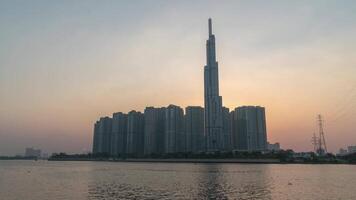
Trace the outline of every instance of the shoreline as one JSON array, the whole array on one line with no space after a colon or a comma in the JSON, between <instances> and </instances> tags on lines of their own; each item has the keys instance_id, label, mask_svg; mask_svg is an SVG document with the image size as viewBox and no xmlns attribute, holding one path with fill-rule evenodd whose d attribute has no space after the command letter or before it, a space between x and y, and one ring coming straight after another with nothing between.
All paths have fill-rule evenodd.
<instances>
[{"instance_id":1,"label":"shoreline","mask_svg":"<svg viewBox=\"0 0 356 200\"><path fill-rule=\"evenodd\" d=\"M54 161L61 162L61 161L65 162L72 161L81 162L85 161L90 162L106 162L137 163L185 163L200 164L198 163L205 164L262 164L304 164L308 165L315 164L322 164L320 165L328 164L343 165L341 164L352 165L356 165L356 163L344 162L334 162L322 161L316 162L318 161L311 162L289 161L281 161L278 159L187 159L183 159L171 158L163 159L141 158L115 159L107 159L101 158L103 159L95 158L97 159L91 158L51 158L47 159L37 159L39 160L33 159L0 159L0 161L5 160L19 160L19 161L23 160L44 161Z\"/></svg>"},{"instance_id":2,"label":"shoreline","mask_svg":"<svg viewBox=\"0 0 356 200\"><path fill-rule=\"evenodd\" d=\"M240 163L259 164L272 164L281 163L279 159L127 159L123 160L111 160L114 162L142 162L161 163Z\"/></svg>"},{"instance_id":3,"label":"shoreline","mask_svg":"<svg viewBox=\"0 0 356 200\"><path fill-rule=\"evenodd\" d=\"M231 164L235 163L238 164L309 164L307 165L314 164L332 164L341 165L339 164L355 165L355 163L340 162L334 163L336 162L283 162L278 159L131 159L133 158L127 159L74 159L67 158L63 159L48 159L48 161L83 161L106 162L125 162L130 163L128 162L145 163L193 163L193 164L197 163L214 164L214 163L219 164L219 163L224 164L222 163Z\"/></svg>"},{"instance_id":4,"label":"shoreline","mask_svg":"<svg viewBox=\"0 0 356 200\"><path fill-rule=\"evenodd\" d=\"M65 158L61 159L48 159L48 161L89 161L110 162L131 162L152 163L237 163L256 164L281 164L281 163L279 159L131 159L133 158L125 159L78 159Z\"/></svg>"}]
</instances>

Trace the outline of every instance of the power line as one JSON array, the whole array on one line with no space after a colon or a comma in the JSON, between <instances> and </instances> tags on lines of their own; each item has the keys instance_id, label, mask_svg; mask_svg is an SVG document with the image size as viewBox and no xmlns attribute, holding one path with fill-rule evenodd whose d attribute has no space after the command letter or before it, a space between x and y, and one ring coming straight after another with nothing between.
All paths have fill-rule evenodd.
<instances>
[{"instance_id":1,"label":"power line","mask_svg":"<svg viewBox=\"0 0 356 200\"><path fill-rule=\"evenodd\" d=\"M347 97L343 98L344 101L343 102L338 104L337 108L333 111L329 121L331 122L335 121L349 112L350 112L350 105L353 106L356 101L356 82L347 93Z\"/></svg>"}]
</instances>

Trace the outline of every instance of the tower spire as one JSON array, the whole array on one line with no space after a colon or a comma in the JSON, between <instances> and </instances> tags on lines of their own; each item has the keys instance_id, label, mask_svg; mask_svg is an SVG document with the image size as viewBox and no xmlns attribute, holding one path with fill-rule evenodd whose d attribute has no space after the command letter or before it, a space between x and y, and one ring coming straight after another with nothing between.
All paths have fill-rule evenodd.
<instances>
[{"instance_id":1,"label":"tower spire","mask_svg":"<svg viewBox=\"0 0 356 200\"><path fill-rule=\"evenodd\" d=\"M210 17L208 20L209 34L210 37L212 34L212 21Z\"/></svg>"},{"instance_id":2,"label":"tower spire","mask_svg":"<svg viewBox=\"0 0 356 200\"><path fill-rule=\"evenodd\" d=\"M223 121L222 116L222 98L219 94L218 62L216 61L215 42L215 37L212 32L212 22L211 18L208 19L209 37L206 43L206 49L207 63L204 68L204 92L205 118L204 116L205 124L205 129L204 133L206 137L205 145L207 151L216 151L222 149L222 125Z\"/></svg>"}]
</instances>

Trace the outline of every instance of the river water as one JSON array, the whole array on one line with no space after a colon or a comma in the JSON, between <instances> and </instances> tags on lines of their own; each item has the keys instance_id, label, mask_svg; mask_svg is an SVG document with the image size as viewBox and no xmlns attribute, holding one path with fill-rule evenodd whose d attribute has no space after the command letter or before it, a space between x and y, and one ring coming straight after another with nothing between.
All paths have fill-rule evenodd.
<instances>
[{"instance_id":1,"label":"river water","mask_svg":"<svg viewBox=\"0 0 356 200\"><path fill-rule=\"evenodd\" d=\"M72 162L42 161L0 161L0 200L37 200L48 199L53 200L72 199L76 200L93 199L227 199L269 199L274 200L297 199L310 200L319 199L356 199L356 165L308 165L286 164L204 164L170 163L130 163L108 162Z\"/></svg>"}]
</instances>

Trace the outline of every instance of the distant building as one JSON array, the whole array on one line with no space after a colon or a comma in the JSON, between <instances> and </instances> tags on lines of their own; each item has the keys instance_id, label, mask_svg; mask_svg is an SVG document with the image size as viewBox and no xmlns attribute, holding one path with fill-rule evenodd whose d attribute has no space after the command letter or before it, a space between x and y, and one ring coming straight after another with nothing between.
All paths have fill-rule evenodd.
<instances>
[{"instance_id":1,"label":"distant building","mask_svg":"<svg viewBox=\"0 0 356 200\"><path fill-rule=\"evenodd\" d=\"M166 110L165 115L165 153L171 153L184 152L186 151L185 146L185 139L183 115L183 109L178 106L173 105L169 105Z\"/></svg>"},{"instance_id":2,"label":"distant building","mask_svg":"<svg viewBox=\"0 0 356 200\"><path fill-rule=\"evenodd\" d=\"M340 148L338 155L343 156L348 154L348 151L346 149Z\"/></svg>"},{"instance_id":3,"label":"distant building","mask_svg":"<svg viewBox=\"0 0 356 200\"><path fill-rule=\"evenodd\" d=\"M146 107L144 113L145 126L144 129L144 153L145 155L154 154L160 154L164 153L164 149L165 137L165 116L166 108L162 107L163 108Z\"/></svg>"},{"instance_id":4,"label":"distant building","mask_svg":"<svg viewBox=\"0 0 356 200\"><path fill-rule=\"evenodd\" d=\"M92 149L92 153L99 153L99 131L100 121L96 121L94 125L93 143Z\"/></svg>"},{"instance_id":5,"label":"distant building","mask_svg":"<svg viewBox=\"0 0 356 200\"><path fill-rule=\"evenodd\" d=\"M100 119L100 121L99 132L101 137L99 145L99 152L103 153L107 153L110 154L111 144L112 123L112 119L109 117L104 117Z\"/></svg>"},{"instance_id":6,"label":"distant building","mask_svg":"<svg viewBox=\"0 0 356 200\"><path fill-rule=\"evenodd\" d=\"M105 153L110 154L111 146L111 141L112 123L112 119L108 117L101 117L100 120L95 123L94 128L94 134L93 149L93 153Z\"/></svg>"},{"instance_id":7,"label":"distant building","mask_svg":"<svg viewBox=\"0 0 356 200\"><path fill-rule=\"evenodd\" d=\"M196 153L201 151L205 151L204 129L204 108L203 108L199 106L189 106L184 110L186 110L185 119L185 124L186 146L186 152L191 152Z\"/></svg>"},{"instance_id":8,"label":"distant building","mask_svg":"<svg viewBox=\"0 0 356 200\"><path fill-rule=\"evenodd\" d=\"M40 149L36 149L31 147L32 148L26 148L25 151L25 156L28 157L35 157L40 158L41 156L41 151Z\"/></svg>"},{"instance_id":9,"label":"distant building","mask_svg":"<svg viewBox=\"0 0 356 200\"><path fill-rule=\"evenodd\" d=\"M140 112L132 111L128 113L128 117L127 122L128 122L127 127L127 154L132 155L140 156L143 155L144 147L144 115Z\"/></svg>"},{"instance_id":10,"label":"distant building","mask_svg":"<svg viewBox=\"0 0 356 200\"><path fill-rule=\"evenodd\" d=\"M230 118L232 130L232 142L234 150L241 150L256 151L267 150L267 138L266 127L265 110L263 107L255 106L243 106L237 108L230 114Z\"/></svg>"},{"instance_id":11,"label":"distant building","mask_svg":"<svg viewBox=\"0 0 356 200\"><path fill-rule=\"evenodd\" d=\"M293 153L293 157L295 160L296 161L301 161L305 159L310 159L308 160L312 159L315 154L314 152L295 152L297 153Z\"/></svg>"},{"instance_id":12,"label":"distant building","mask_svg":"<svg viewBox=\"0 0 356 200\"><path fill-rule=\"evenodd\" d=\"M356 153L356 145L352 145L354 146L348 146L348 152L349 154Z\"/></svg>"},{"instance_id":13,"label":"distant building","mask_svg":"<svg viewBox=\"0 0 356 200\"><path fill-rule=\"evenodd\" d=\"M229 113L230 131L231 136L230 137L231 149L233 149L237 150L239 146L239 141L242 141L242 139L240 140L238 139L237 128L237 112L234 111L237 109L233 110Z\"/></svg>"},{"instance_id":14,"label":"distant building","mask_svg":"<svg viewBox=\"0 0 356 200\"><path fill-rule=\"evenodd\" d=\"M121 156L125 154L126 153L127 133L127 114L121 113L122 112L118 112L113 114L112 123L111 145L111 149L110 154L113 156Z\"/></svg>"},{"instance_id":15,"label":"distant building","mask_svg":"<svg viewBox=\"0 0 356 200\"><path fill-rule=\"evenodd\" d=\"M222 120L223 124L222 135L222 139L221 150L223 150L227 151L232 149L231 142L231 130L230 117L229 108L223 107L222 110Z\"/></svg>"},{"instance_id":16,"label":"distant building","mask_svg":"<svg viewBox=\"0 0 356 200\"><path fill-rule=\"evenodd\" d=\"M272 144L268 142L267 145L267 150L272 151L279 151L280 149L280 145L281 144L277 143Z\"/></svg>"}]
</instances>

